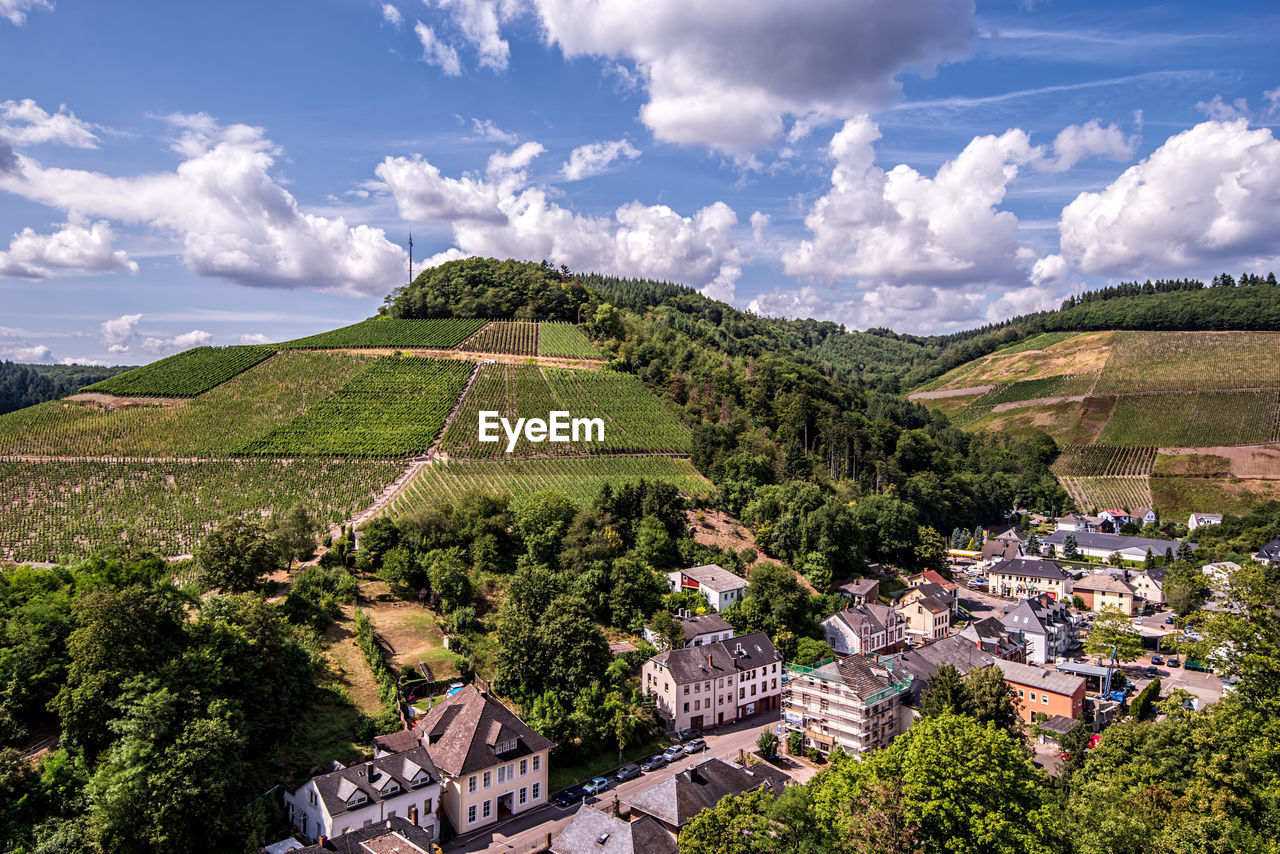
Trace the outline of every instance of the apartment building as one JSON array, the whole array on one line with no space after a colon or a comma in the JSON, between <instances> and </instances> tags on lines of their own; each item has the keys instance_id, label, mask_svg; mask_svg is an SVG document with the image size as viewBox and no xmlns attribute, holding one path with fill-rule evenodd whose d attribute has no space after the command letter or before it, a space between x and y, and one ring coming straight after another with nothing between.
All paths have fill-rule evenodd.
<instances>
[{"instance_id":1,"label":"apartment building","mask_svg":"<svg viewBox=\"0 0 1280 854\"><path fill-rule=\"evenodd\" d=\"M781 691L781 657L765 632L759 632L724 641L660 652L643 665L641 677L645 693L654 697L658 712L672 729L702 729L744 719L779 708Z\"/></svg>"},{"instance_id":2,"label":"apartment building","mask_svg":"<svg viewBox=\"0 0 1280 854\"><path fill-rule=\"evenodd\" d=\"M1072 655L1079 647L1075 624L1066 606L1045 595L1023 600L1007 609L1000 624L1011 634L1026 642L1026 662L1041 665L1054 662L1057 658Z\"/></svg>"},{"instance_id":3,"label":"apartment building","mask_svg":"<svg viewBox=\"0 0 1280 854\"><path fill-rule=\"evenodd\" d=\"M891 660L858 655L822 663L815 667L788 666L783 695L783 719L786 730L803 734L805 748L813 747L826 755L838 745L846 754L862 755L884 746L909 726L911 717L902 702L911 685L911 677L899 671Z\"/></svg>"},{"instance_id":4,"label":"apartment building","mask_svg":"<svg viewBox=\"0 0 1280 854\"><path fill-rule=\"evenodd\" d=\"M822 622L828 646L836 653L842 655L856 654L871 655L895 651L901 648L905 639L906 623L892 607L877 603L855 605L836 613Z\"/></svg>"},{"instance_id":5,"label":"apartment building","mask_svg":"<svg viewBox=\"0 0 1280 854\"><path fill-rule=\"evenodd\" d=\"M992 566L988 573L990 592L1006 597L1032 597L1045 594L1056 600L1060 600L1072 594L1072 577L1053 561L1034 558L1022 558L1002 561Z\"/></svg>"}]
</instances>

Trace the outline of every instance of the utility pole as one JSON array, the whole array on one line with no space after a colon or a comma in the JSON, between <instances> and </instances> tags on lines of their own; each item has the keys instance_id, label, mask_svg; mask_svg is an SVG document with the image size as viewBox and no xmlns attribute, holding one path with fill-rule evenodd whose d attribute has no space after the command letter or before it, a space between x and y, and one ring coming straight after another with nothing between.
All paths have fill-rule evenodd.
<instances>
[{"instance_id":1,"label":"utility pole","mask_svg":"<svg viewBox=\"0 0 1280 854\"><path fill-rule=\"evenodd\" d=\"M412 252L413 248L412 232L410 230L408 244L409 254L409 273L408 284L411 284L413 279L412 273L413 265L413 256Z\"/></svg>"}]
</instances>

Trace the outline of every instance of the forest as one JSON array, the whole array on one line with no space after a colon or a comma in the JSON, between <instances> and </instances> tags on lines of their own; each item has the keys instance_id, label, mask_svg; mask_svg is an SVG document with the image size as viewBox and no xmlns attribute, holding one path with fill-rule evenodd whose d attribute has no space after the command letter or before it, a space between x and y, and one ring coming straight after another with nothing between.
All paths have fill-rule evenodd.
<instances>
[{"instance_id":1,"label":"forest","mask_svg":"<svg viewBox=\"0 0 1280 854\"><path fill-rule=\"evenodd\" d=\"M130 366L105 367L78 365L41 365L21 364L5 360L0 362L0 415L9 412L73 394L82 387L130 370Z\"/></svg>"}]
</instances>

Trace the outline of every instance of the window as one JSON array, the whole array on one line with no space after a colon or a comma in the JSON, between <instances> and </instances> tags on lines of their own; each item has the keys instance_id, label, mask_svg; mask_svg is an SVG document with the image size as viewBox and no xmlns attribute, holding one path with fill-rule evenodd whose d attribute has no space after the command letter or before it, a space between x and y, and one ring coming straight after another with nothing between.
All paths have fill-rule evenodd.
<instances>
[{"instance_id":1,"label":"window","mask_svg":"<svg viewBox=\"0 0 1280 854\"><path fill-rule=\"evenodd\" d=\"M309 801L311 805L317 805L317 795L316 791L313 786L309 791Z\"/></svg>"},{"instance_id":2,"label":"window","mask_svg":"<svg viewBox=\"0 0 1280 854\"><path fill-rule=\"evenodd\" d=\"M532 770L537 773L540 769L540 755L536 755L532 757Z\"/></svg>"},{"instance_id":3,"label":"window","mask_svg":"<svg viewBox=\"0 0 1280 854\"><path fill-rule=\"evenodd\" d=\"M433 813L433 802L431 798L426 798L423 803L423 813L422 817L424 820Z\"/></svg>"},{"instance_id":4,"label":"window","mask_svg":"<svg viewBox=\"0 0 1280 854\"><path fill-rule=\"evenodd\" d=\"M532 784L532 800L535 801L539 800L540 796L540 789L541 785L538 781Z\"/></svg>"},{"instance_id":5,"label":"window","mask_svg":"<svg viewBox=\"0 0 1280 854\"><path fill-rule=\"evenodd\" d=\"M746 692L745 688L740 688L739 691L739 699L745 699L746 693Z\"/></svg>"},{"instance_id":6,"label":"window","mask_svg":"<svg viewBox=\"0 0 1280 854\"><path fill-rule=\"evenodd\" d=\"M1047 705L1048 703L1048 698L1047 694L1042 694L1042 698L1041 703Z\"/></svg>"},{"instance_id":7,"label":"window","mask_svg":"<svg viewBox=\"0 0 1280 854\"><path fill-rule=\"evenodd\" d=\"M694 694L701 693L702 687L702 683L697 683L694 687Z\"/></svg>"},{"instance_id":8,"label":"window","mask_svg":"<svg viewBox=\"0 0 1280 854\"><path fill-rule=\"evenodd\" d=\"M685 712L689 712L690 708L690 704L686 701L683 705L683 711Z\"/></svg>"},{"instance_id":9,"label":"window","mask_svg":"<svg viewBox=\"0 0 1280 854\"><path fill-rule=\"evenodd\" d=\"M470 775L468 782L468 793L475 793L477 789L477 779L476 775Z\"/></svg>"},{"instance_id":10,"label":"window","mask_svg":"<svg viewBox=\"0 0 1280 854\"><path fill-rule=\"evenodd\" d=\"M483 771L483 788L487 789L491 787L492 781L492 771Z\"/></svg>"},{"instance_id":11,"label":"window","mask_svg":"<svg viewBox=\"0 0 1280 854\"><path fill-rule=\"evenodd\" d=\"M757 692L757 687L754 683L751 686L751 696L755 696Z\"/></svg>"},{"instance_id":12,"label":"window","mask_svg":"<svg viewBox=\"0 0 1280 854\"><path fill-rule=\"evenodd\" d=\"M521 805L525 804L527 800L527 787L523 787L519 789L518 798L518 803Z\"/></svg>"},{"instance_id":13,"label":"window","mask_svg":"<svg viewBox=\"0 0 1280 854\"><path fill-rule=\"evenodd\" d=\"M482 805L482 818L489 818L491 815L491 810L492 800L485 800Z\"/></svg>"},{"instance_id":14,"label":"window","mask_svg":"<svg viewBox=\"0 0 1280 854\"><path fill-rule=\"evenodd\" d=\"M708 692L710 692L711 688L711 682L709 681L705 683L704 684L704 690Z\"/></svg>"},{"instance_id":15,"label":"window","mask_svg":"<svg viewBox=\"0 0 1280 854\"><path fill-rule=\"evenodd\" d=\"M771 688L775 689L779 686L777 686L777 681L776 677L772 679L772 681Z\"/></svg>"},{"instance_id":16,"label":"window","mask_svg":"<svg viewBox=\"0 0 1280 854\"><path fill-rule=\"evenodd\" d=\"M468 815L467 820L468 824L474 824L477 819L477 808L475 804L468 806Z\"/></svg>"},{"instance_id":17,"label":"window","mask_svg":"<svg viewBox=\"0 0 1280 854\"><path fill-rule=\"evenodd\" d=\"M685 685L684 687L683 685L683 694L687 696L690 692L690 687L689 685Z\"/></svg>"},{"instance_id":18,"label":"window","mask_svg":"<svg viewBox=\"0 0 1280 854\"><path fill-rule=\"evenodd\" d=\"M499 766L497 774L497 783L500 785L506 781L506 766Z\"/></svg>"},{"instance_id":19,"label":"window","mask_svg":"<svg viewBox=\"0 0 1280 854\"><path fill-rule=\"evenodd\" d=\"M1031 693L1030 691L1030 699L1031 703L1036 701L1036 694L1033 690Z\"/></svg>"},{"instance_id":20,"label":"window","mask_svg":"<svg viewBox=\"0 0 1280 854\"><path fill-rule=\"evenodd\" d=\"M523 758L520 762L520 767L519 772L521 776L526 775L528 770L528 760Z\"/></svg>"}]
</instances>

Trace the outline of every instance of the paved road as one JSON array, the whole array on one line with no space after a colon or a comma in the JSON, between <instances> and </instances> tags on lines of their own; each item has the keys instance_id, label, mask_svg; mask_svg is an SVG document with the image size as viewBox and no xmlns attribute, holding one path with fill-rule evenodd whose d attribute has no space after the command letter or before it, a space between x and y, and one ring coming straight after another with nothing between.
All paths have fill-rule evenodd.
<instances>
[{"instance_id":1,"label":"paved road","mask_svg":"<svg viewBox=\"0 0 1280 854\"><path fill-rule=\"evenodd\" d=\"M526 812L482 833L459 838L443 848L450 852L493 852L497 854L525 854L546 841L548 833L554 837L568 824L579 808L578 803L564 809L548 804L542 807ZM708 751L683 758L662 769L621 784L613 784L594 804L602 808L612 804L615 795L623 800L639 791L664 780L705 760L708 756L736 762L740 751L751 752L760 733L765 728L777 726L779 718L772 717L766 721L758 718L746 723L722 728L719 734L707 734ZM803 762L782 768L799 782L807 782L817 771Z\"/></svg>"}]
</instances>

